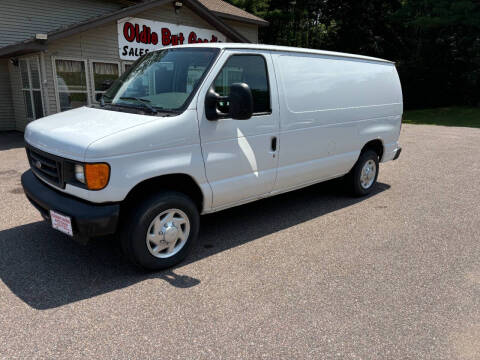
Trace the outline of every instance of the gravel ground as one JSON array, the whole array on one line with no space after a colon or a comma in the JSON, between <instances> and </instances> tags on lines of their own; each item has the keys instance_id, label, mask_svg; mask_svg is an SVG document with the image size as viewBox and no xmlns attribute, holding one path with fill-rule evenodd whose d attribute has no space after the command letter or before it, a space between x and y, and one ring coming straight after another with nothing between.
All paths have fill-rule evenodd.
<instances>
[{"instance_id":1,"label":"gravel ground","mask_svg":"<svg viewBox=\"0 0 480 360\"><path fill-rule=\"evenodd\" d=\"M204 217L199 242L189 260L169 271L150 274L140 273L123 260L114 240L97 241L83 248L51 229L24 197L20 184L20 174L28 168L21 138L18 134L0 134L0 358L193 359L480 359L480 129L404 125L400 136L404 151L398 161L382 164L377 191L368 198L353 199L344 194L337 182L330 182Z\"/></svg>"}]
</instances>

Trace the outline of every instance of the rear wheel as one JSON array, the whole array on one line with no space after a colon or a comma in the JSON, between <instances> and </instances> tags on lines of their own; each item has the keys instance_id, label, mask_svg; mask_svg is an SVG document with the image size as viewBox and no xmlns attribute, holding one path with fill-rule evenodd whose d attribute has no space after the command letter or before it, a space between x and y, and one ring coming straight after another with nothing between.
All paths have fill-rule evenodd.
<instances>
[{"instance_id":1,"label":"rear wheel","mask_svg":"<svg viewBox=\"0 0 480 360\"><path fill-rule=\"evenodd\" d=\"M122 248L126 256L136 265L149 270L158 270L170 267L182 261L187 255L198 235L199 225L199 215L198 210L192 200L182 193L168 191L153 195L142 202L135 208L130 211L128 216L124 219L125 223L121 235Z\"/></svg>"},{"instance_id":2,"label":"rear wheel","mask_svg":"<svg viewBox=\"0 0 480 360\"><path fill-rule=\"evenodd\" d=\"M377 153L372 150L367 150L361 154L359 158L347 177L349 186L354 196L363 196L371 193L375 186L378 177L379 169L379 159Z\"/></svg>"}]
</instances>

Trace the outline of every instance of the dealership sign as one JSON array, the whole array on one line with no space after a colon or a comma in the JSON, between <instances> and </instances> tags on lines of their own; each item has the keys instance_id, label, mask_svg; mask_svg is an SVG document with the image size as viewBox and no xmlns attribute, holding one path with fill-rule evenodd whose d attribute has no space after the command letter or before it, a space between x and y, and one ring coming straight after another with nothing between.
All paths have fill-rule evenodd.
<instances>
[{"instance_id":1,"label":"dealership sign","mask_svg":"<svg viewBox=\"0 0 480 360\"><path fill-rule=\"evenodd\" d=\"M134 60L150 51L157 50L164 47L184 44L188 44L210 42L225 42L226 38L223 34L217 31L208 29L148 20L137 18L125 18L117 21L118 31L119 54L121 59L128 60Z\"/></svg>"}]
</instances>

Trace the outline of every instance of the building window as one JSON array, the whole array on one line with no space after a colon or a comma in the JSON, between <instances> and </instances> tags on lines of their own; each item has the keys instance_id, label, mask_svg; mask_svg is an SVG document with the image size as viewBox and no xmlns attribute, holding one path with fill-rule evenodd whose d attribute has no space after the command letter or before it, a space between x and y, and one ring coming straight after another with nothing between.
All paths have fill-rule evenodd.
<instances>
[{"instance_id":1,"label":"building window","mask_svg":"<svg viewBox=\"0 0 480 360\"><path fill-rule=\"evenodd\" d=\"M84 61L60 59L54 59L56 79L56 84L59 107L59 111L65 111L74 108L80 107L88 104L88 90L86 74L86 62Z\"/></svg>"},{"instance_id":2,"label":"building window","mask_svg":"<svg viewBox=\"0 0 480 360\"><path fill-rule=\"evenodd\" d=\"M92 61L92 71L94 94L93 98L96 99L108 89L119 76L119 63L112 63L97 61Z\"/></svg>"},{"instance_id":3,"label":"building window","mask_svg":"<svg viewBox=\"0 0 480 360\"><path fill-rule=\"evenodd\" d=\"M206 67L207 66L191 65L190 65L187 70L187 82L186 89L187 87L187 92L192 92L195 87L205 71Z\"/></svg>"},{"instance_id":4,"label":"building window","mask_svg":"<svg viewBox=\"0 0 480 360\"><path fill-rule=\"evenodd\" d=\"M126 72L132 67L133 63L134 62L124 62L122 63L123 65L123 69L122 73L125 73Z\"/></svg>"},{"instance_id":5,"label":"building window","mask_svg":"<svg viewBox=\"0 0 480 360\"><path fill-rule=\"evenodd\" d=\"M20 59L19 64L20 64L20 68L22 84L22 90L26 111L26 116L28 120L32 120L40 118L44 116L42 96L40 73L39 61L38 57L33 57L31 58Z\"/></svg>"},{"instance_id":6,"label":"building window","mask_svg":"<svg viewBox=\"0 0 480 360\"><path fill-rule=\"evenodd\" d=\"M228 96L230 92L230 88L233 83L243 82L249 85L253 96L254 104L254 113L266 113L271 112L269 88L267 69L266 63L264 57L260 55L234 55L229 58L214 82L215 91L222 96ZM228 113L229 107L229 102L220 102L218 107L221 112Z\"/></svg>"}]
</instances>

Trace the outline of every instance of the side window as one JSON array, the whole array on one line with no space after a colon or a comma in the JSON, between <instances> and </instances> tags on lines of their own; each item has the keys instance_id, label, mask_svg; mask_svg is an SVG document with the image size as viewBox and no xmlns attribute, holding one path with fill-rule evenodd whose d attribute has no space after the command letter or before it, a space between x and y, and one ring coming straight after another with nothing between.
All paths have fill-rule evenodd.
<instances>
[{"instance_id":1,"label":"side window","mask_svg":"<svg viewBox=\"0 0 480 360\"><path fill-rule=\"evenodd\" d=\"M260 113L271 112L269 87L266 62L263 56L259 55L234 55L229 58L218 75L214 82L215 91L222 96L228 96L230 92L230 86L234 83L243 82L249 85L252 93L254 104L254 113ZM228 113L229 102L220 102L218 107L221 112Z\"/></svg>"}]
</instances>

